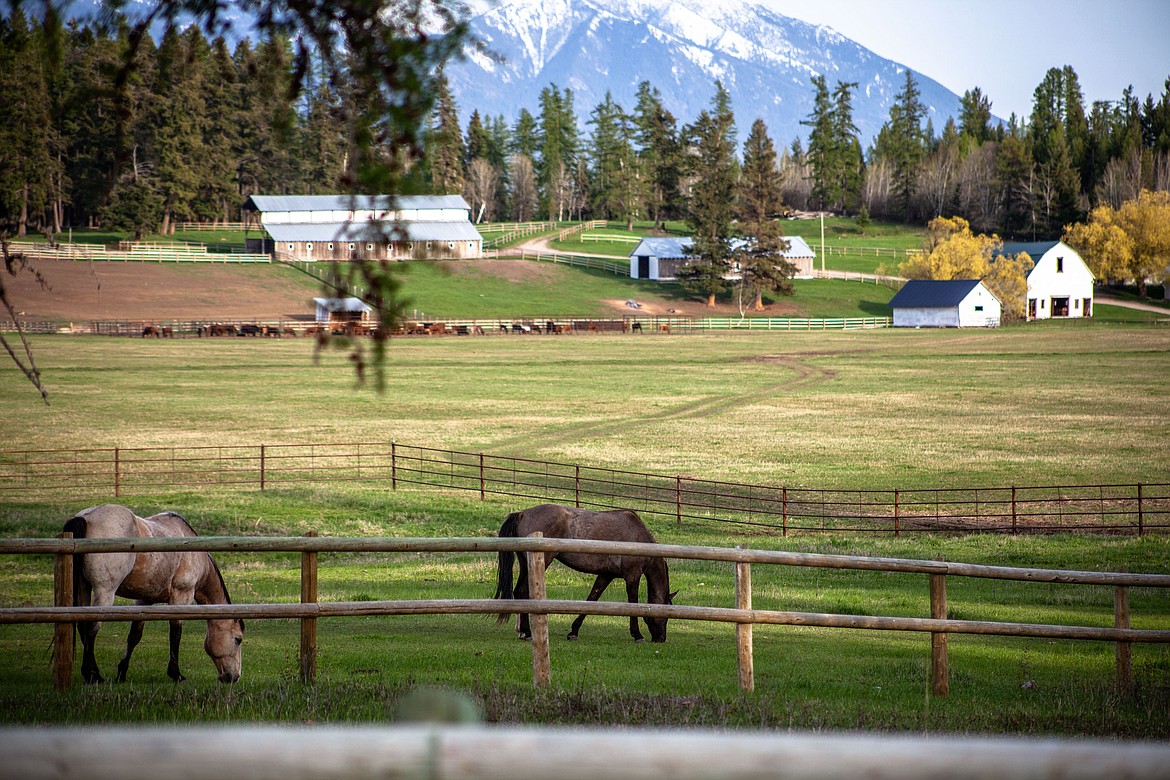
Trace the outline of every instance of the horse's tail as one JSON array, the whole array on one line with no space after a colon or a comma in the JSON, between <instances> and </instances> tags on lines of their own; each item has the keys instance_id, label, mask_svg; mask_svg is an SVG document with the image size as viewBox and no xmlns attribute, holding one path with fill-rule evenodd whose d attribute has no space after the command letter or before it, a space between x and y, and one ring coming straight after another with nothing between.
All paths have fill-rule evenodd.
<instances>
[{"instance_id":1,"label":"horse's tail","mask_svg":"<svg viewBox=\"0 0 1170 780\"><path fill-rule=\"evenodd\" d=\"M512 599L514 596L512 570L516 554L511 551L499 551L498 556L497 588L494 598L501 599ZM499 538L518 537L518 524L523 512L515 512L508 515L498 534ZM511 615L502 612L498 617L498 623L505 623ZM523 557L520 563L524 566Z\"/></svg>"},{"instance_id":2,"label":"horse's tail","mask_svg":"<svg viewBox=\"0 0 1170 780\"><path fill-rule=\"evenodd\" d=\"M88 606L91 599L91 593L88 583L84 578L81 554L75 553L73 557L73 606ZM87 522L84 516L74 516L64 523L63 531L72 533L74 539L82 539L87 537ZM78 628L78 624L74 623L73 640L75 653Z\"/></svg>"},{"instance_id":3,"label":"horse's tail","mask_svg":"<svg viewBox=\"0 0 1170 780\"><path fill-rule=\"evenodd\" d=\"M73 557L73 596L74 606L88 606L88 598L82 600L83 595L88 595L88 589L84 580L81 554L75 553ZM84 516L74 516L65 523L63 531L72 533L74 539L84 539L87 535L87 522Z\"/></svg>"}]
</instances>

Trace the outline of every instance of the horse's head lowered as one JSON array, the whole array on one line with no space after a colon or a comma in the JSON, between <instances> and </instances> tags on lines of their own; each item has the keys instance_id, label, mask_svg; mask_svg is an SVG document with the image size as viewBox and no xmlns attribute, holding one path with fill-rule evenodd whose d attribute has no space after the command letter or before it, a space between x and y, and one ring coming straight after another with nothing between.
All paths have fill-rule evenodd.
<instances>
[{"instance_id":1,"label":"horse's head lowered","mask_svg":"<svg viewBox=\"0 0 1170 780\"><path fill-rule=\"evenodd\" d=\"M668 618L646 617L644 620L651 635L651 641L654 643L666 643L667 626ZM651 603L673 604L673 598L677 595L677 591L666 594L664 598L661 602L651 600Z\"/></svg>"},{"instance_id":2,"label":"horse's head lowered","mask_svg":"<svg viewBox=\"0 0 1170 780\"><path fill-rule=\"evenodd\" d=\"M207 621L208 629L205 641L205 650L214 662L220 683L235 683L240 679L242 670L242 645L244 630L244 621L240 619L215 619Z\"/></svg>"}]
</instances>

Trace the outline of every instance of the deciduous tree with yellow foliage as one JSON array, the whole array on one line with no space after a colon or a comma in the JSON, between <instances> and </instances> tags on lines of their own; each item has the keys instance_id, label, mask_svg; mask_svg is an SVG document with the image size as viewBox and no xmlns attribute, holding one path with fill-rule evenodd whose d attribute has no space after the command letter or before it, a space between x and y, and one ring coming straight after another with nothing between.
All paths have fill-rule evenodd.
<instances>
[{"instance_id":1,"label":"deciduous tree with yellow foliage","mask_svg":"<svg viewBox=\"0 0 1170 780\"><path fill-rule=\"evenodd\" d=\"M1104 204L1092 211L1086 223L1076 223L1065 228L1064 241L1078 250L1098 279L1135 281L1141 295L1145 296L1148 280L1166 281L1170 275L1170 192L1143 190L1136 200L1125 201L1118 210Z\"/></svg>"},{"instance_id":2,"label":"deciduous tree with yellow foliage","mask_svg":"<svg viewBox=\"0 0 1170 780\"><path fill-rule=\"evenodd\" d=\"M979 279L1001 301L1003 318L1007 320L1022 320L1026 315L1027 274L1035 264L1025 252L1015 256L999 255L1003 245L998 235L973 234L966 220L960 217L945 218L940 216L928 224L926 250L899 265L899 274L911 279L951 280L956 279Z\"/></svg>"}]
</instances>

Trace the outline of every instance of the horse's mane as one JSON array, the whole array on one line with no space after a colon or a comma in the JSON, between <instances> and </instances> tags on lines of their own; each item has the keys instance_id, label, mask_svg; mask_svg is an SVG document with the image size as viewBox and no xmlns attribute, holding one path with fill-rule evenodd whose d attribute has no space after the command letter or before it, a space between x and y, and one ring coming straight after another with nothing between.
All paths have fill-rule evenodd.
<instances>
[{"instance_id":1,"label":"horse's mane","mask_svg":"<svg viewBox=\"0 0 1170 780\"><path fill-rule=\"evenodd\" d=\"M211 564L212 569L217 577L222 588L227 604L232 604L231 599L224 579L216 561L209 553L206 553Z\"/></svg>"},{"instance_id":2,"label":"horse's mane","mask_svg":"<svg viewBox=\"0 0 1170 780\"><path fill-rule=\"evenodd\" d=\"M216 561L210 553L205 553L211 565L211 568L217 578L220 585L223 591L227 604L232 604L229 592L224 579ZM199 535L186 519L181 515L172 511L167 511L159 514L165 514L176 519L191 532L194 537Z\"/></svg>"}]
</instances>

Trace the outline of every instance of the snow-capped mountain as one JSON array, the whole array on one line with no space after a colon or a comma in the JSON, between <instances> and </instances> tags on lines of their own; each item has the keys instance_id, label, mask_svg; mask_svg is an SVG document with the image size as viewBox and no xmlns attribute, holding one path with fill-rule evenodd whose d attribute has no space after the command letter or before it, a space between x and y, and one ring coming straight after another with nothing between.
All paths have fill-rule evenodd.
<instances>
[{"instance_id":1,"label":"snow-capped mountain","mask_svg":"<svg viewBox=\"0 0 1170 780\"><path fill-rule=\"evenodd\" d=\"M763 117L777 146L785 146L799 136L807 146L808 128L799 124L811 114L814 92L809 78L823 73L831 91L838 81L858 83L854 95L854 118L866 146L887 119L891 102L904 85L904 67L877 55L827 27L811 25L779 14L755 2L735 0L504 0L471 19L472 30L503 62L472 51L465 61L448 65L447 71L463 120L476 108L483 115L503 114L511 124L522 107L538 115L538 94L551 83L573 90L575 109L582 123L608 90L628 112L634 109L638 84L646 79L661 92L665 104L682 126L710 105L716 78L730 92L741 142L754 119ZM923 102L939 133L948 116L958 116L959 97L927 76L915 73Z\"/></svg>"}]
</instances>

